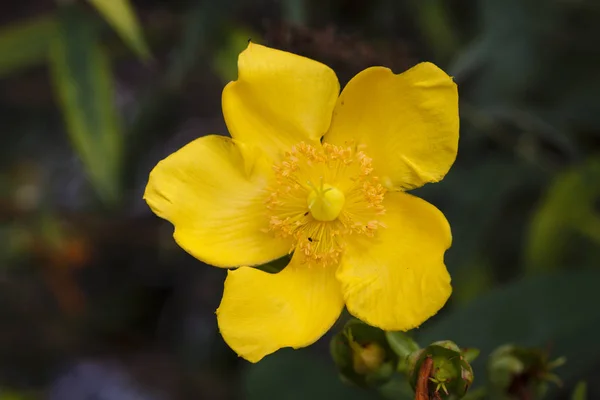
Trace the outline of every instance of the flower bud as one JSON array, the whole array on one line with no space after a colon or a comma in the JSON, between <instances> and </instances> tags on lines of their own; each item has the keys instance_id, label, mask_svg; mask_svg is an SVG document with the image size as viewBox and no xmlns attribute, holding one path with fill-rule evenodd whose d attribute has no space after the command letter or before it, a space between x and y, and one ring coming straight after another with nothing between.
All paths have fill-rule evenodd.
<instances>
[{"instance_id":1,"label":"flower bud","mask_svg":"<svg viewBox=\"0 0 600 400\"><path fill-rule=\"evenodd\" d=\"M541 349L520 347L509 344L497 348L490 356L488 360L488 378L492 392L498 397L507 399L528 397L533 398L542 397L547 391L549 381L561 385L560 379L550 371L566 362L563 357L550 362L548 353Z\"/></svg>"},{"instance_id":2,"label":"flower bud","mask_svg":"<svg viewBox=\"0 0 600 400\"><path fill-rule=\"evenodd\" d=\"M351 341L349 344L353 351L353 365L354 369L358 374L365 375L372 373L378 370L384 362L385 356L385 351L381 346L376 343L367 343L363 346L356 342Z\"/></svg>"},{"instance_id":3,"label":"flower bud","mask_svg":"<svg viewBox=\"0 0 600 400\"><path fill-rule=\"evenodd\" d=\"M330 346L332 356L343 379L347 381L362 387L369 387L378 386L388 381L394 372L399 357L393 352L386 339L385 332L377 328L368 325L358 320L351 320L346 325L343 330L332 339Z\"/></svg>"},{"instance_id":4,"label":"flower bud","mask_svg":"<svg viewBox=\"0 0 600 400\"><path fill-rule=\"evenodd\" d=\"M409 373L409 381L414 390L419 394L438 399L449 398L461 398L466 394L474 379L473 371L462 350L454 343L450 341L435 342L423 349L414 352L408 357ZM474 351L469 348L468 355L473 358ZM424 391L427 393L419 393Z\"/></svg>"}]
</instances>

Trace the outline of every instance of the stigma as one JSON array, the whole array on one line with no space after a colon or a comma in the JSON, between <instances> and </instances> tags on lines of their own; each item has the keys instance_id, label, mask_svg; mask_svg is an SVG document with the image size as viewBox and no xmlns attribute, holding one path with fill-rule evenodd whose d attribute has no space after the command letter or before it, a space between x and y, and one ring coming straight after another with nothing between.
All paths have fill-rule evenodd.
<instances>
[{"instance_id":1,"label":"stigma","mask_svg":"<svg viewBox=\"0 0 600 400\"><path fill-rule=\"evenodd\" d=\"M307 206L313 218L319 221L332 221L338 218L339 215L343 208L345 201L345 195L341 190L328 184L324 184L322 178L319 186L315 186L310 182L307 183L312 189L307 198Z\"/></svg>"}]
</instances>

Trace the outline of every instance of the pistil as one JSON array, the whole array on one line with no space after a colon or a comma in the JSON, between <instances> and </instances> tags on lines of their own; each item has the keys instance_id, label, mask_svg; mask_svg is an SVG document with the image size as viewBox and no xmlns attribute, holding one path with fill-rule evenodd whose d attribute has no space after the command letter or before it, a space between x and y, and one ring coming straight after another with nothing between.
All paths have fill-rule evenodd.
<instances>
[{"instance_id":1,"label":"pistil","mask_svg":"<svg viewBox=\"0 0 600 400\"><path fill-rule=\"evenodd\" d=\"M325 222L332 221L337 219L345 203L345 196L343 192L335 187L323 183L323 178L321 177L319 186L314 185L309 180L308 185L312 190L307 197L307 205L310 212L314 219Z\"/></svg>"}]
</instances>

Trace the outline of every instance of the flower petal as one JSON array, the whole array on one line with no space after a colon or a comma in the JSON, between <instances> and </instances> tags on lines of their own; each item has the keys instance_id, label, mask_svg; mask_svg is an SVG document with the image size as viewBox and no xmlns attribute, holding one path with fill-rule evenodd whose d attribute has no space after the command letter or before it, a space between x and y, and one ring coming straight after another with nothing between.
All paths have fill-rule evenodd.
<instances>
[{"instance_id":1,"label":"flower petal","mask_svg":"<svg viewBox=\"0 0 600 400\"><path fill-rule=\"evenodd\" d=\"M293 145L302 141L309 142L317 141L327 130L330 124L333 109L339 93L339 83L333 70L321 63L293 54L250 43L247 49L240 54L238 62L239 76L237 81L230 82L223 91L222 104L225 120L232 137L242 142L258 146L275 160Z\"/></svg>"},{"instance_id":2,"label":"flower petal","mask_svg":"<svg viewBox=\"0 0 600 400\"><path fill-rule=\"evenodd\" d=\"M251 362L257 362L267 355L283 347L299 348L307 346L318 340L335 323L344 305L339 283L335 278L335 269L305 264L300 261L301 256L294 256L290 264L277 274L270 274L256 269L243 267L233 271L228 271L223 298L217 313L219 327L224 340L237 354Z\"/></svg>"},{"instance_id":3,"label":"flower petal","mask_svg":"<svg viewBox=\"0 0 600 400\"><path fill-rule=\"evenodd\" d=\"M366 146L365 151L372 158L375 170L387 188L394 190L410 189L441 180L454 162L457 154L459 131L458 97L456 84L447 74L431 63L422 63L397 76L389 68L373 67L360 72L347 84L338 100L329 132L324 137L325 142L339 145L352 141Z\"/></svg>"},{"instance_id":4,"label":"flower petal","mask_svg":"<svg viewBox=\"0 0 600 400\"><path fill-rule=\"evenodd\" d=\"M169 220L175 227L174 238L180 246L193 256L207 263L222 267L262 264L285 255L291 247L291 242L275 238L263 231L268 225L265 202L266 198L265 187L269 178L266 168L259 168L259 154L254 151L255 159L243 159L239 145L227 137L211 135L193 141L157 164L150 174L144 197L151 208L159 217Z\"/></svg>"},{"instance_id":5,"label":"flower petal","mask_svg":"<svg viewBox=\"0 0 600 400\"><path fill-rule=\"evenodd\" d=\"M418 326L436 313L445 304L451 293L450 277L444 265L444 253L451 243L451 234L449 226L443 214L436 208L423 200L403 192L388 192L384 201L386 213L383 219L386 227L378 230L375 237L353 236L347 238L347 247L336 276L341 282L347 307L350 313L369 324L385 330L408 330Z\"/></svg>"}]
</instances>

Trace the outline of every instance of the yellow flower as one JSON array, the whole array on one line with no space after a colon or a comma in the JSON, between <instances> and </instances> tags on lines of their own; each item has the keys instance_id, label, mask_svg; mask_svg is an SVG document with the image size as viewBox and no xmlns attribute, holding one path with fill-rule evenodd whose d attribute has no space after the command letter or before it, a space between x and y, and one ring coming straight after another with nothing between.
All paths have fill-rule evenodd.
<instances>
[{"instance_id":1,"label":"yellow flower","mask_svg":"<svg viewBox=\"0 0 600 400\"><path fill-rule=\"evenodd\" d=\"M450 277L444 265L444 253L451 245L451 231L443 214L432 205L404 191L443 179L456 157L459 125L457 88L450 77L432 63L422 63L397 76L384 67L371 67L354 76L340 95L337 77L329 67L310 59L251 43L238 57L239 79L228 84L222 94L222 109L231 137L211 135L195 140L162 161L152 170L144 197L154 212L174 225L174 240L195 258L219 267L241 267L228 272L217 319L224 340L241 356L254 363L282 347L302 348L316 341L334 324L344 306L355 316L369 324L387 330L406 330L416 327L440 310L451 293ZM263 264L293 252L292 260L282 272L273 275L248 266Z\"/></svg>"}]
</instances>

